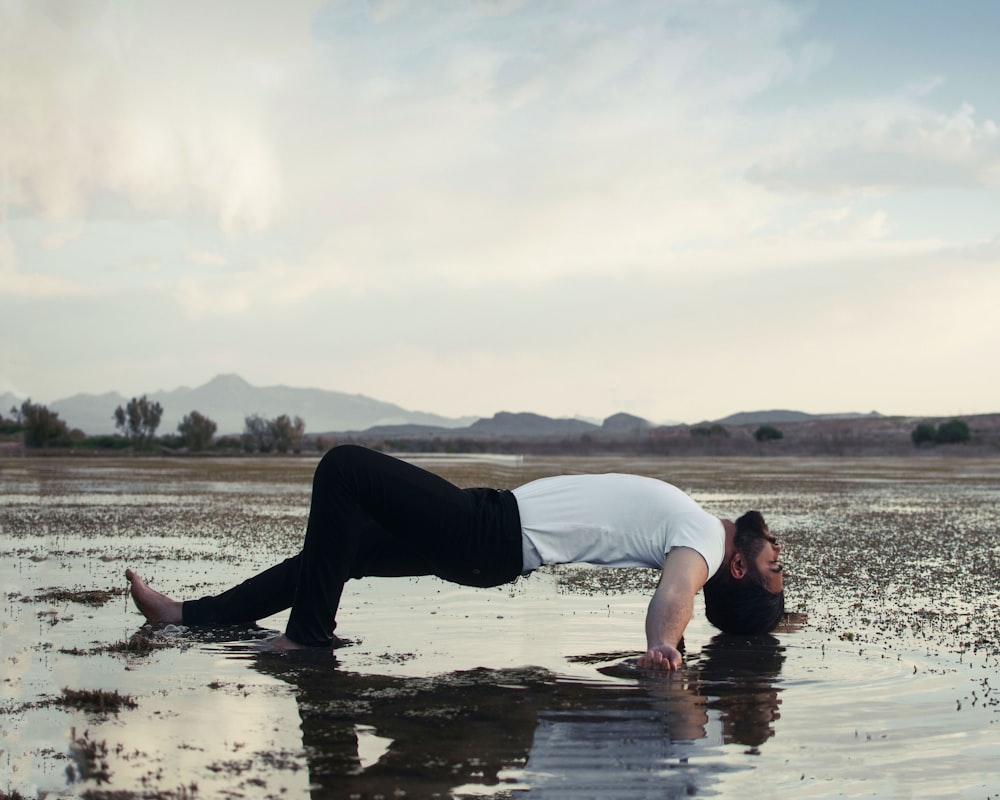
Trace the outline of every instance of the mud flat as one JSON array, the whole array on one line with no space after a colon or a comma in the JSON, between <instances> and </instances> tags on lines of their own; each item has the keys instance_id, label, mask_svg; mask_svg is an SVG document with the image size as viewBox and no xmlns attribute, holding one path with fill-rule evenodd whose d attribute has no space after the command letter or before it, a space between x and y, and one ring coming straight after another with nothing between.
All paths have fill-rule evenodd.
<instances>
[{"instance_id":1,"label":"mud flat","mask_svg":"<svg viewBox=\"0 0 1000 800\"><path fill-rule=\"evenodd\" d=\"M501 590L465 589L430 578L364 580L347 585L338 631L350 644L324 657L259 655L253 641L285 624L282 614L259 622L267 629L146 630L124 593L124 567L134 566L160 590L186 598L216 591L295 551L304 528L313 459L0 459L0 577L4 591L0 633L0 797L317 798L438 797L633 798L780 796L1000 797L1000 459L740 459L481 458L450 461L437 456L428 465L463 485L512 486L543 474L629 470L671 480L721 516L759 507L786 544L788 619L772 637L719 637L697 611L687 637L687 667L676 675L644 675L630 661L643 644L643 616L656 575L642 570L546 569Z\"/></svg>"}]
</instances>

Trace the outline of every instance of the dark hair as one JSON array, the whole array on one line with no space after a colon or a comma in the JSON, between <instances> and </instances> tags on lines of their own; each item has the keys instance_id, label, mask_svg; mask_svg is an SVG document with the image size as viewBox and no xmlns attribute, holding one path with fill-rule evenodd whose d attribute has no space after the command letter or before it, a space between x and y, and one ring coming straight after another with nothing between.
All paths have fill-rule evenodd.
<instances>
[{"instance_id":1,"label":"dark hair","mask_svg":"<svg viewBox=\"0 0 1000 800\"><path fill-rule=\"evenodd\" d=\"M705 610L709 622L726 633L739 634L758 634L770 632L781 620L784 610L784 592L773 593L768 589L763 576L756 568L755 559L761 552L767 531L763 516L758 511L748 511L735 522L736 530L734 536L734 546L747 559L749 570L747 576L739 580L732 577L725 563L704 586Z\"/></svg>"}]
</instances>

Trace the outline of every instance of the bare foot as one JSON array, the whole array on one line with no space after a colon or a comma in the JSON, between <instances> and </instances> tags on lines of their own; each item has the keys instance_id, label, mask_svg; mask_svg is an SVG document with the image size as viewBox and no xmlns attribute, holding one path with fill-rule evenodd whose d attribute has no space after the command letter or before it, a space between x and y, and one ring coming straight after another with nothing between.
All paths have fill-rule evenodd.
<instances>
[{"instance_id":1,"label":"bare foot","mask_svg":"<svg viewBox=\"0 0 1000 800\"><path fill-rule=\"evenodd\" d=\"M268 651L275 652L283 652L309 649L313 649L289 639L284 633L277 636L266 640L267 647Z\"/></svg>"},{"instance_id":2,"label":"bare foot","mask_svg":"<svg viewBox=\"0 0 1000 800\"><path fill-rule=\"evenodd\" d=\"M130 584L130 588L133 599L138 609L146 618L147 622L154 624L163 623L182 623L182 606L181 602L173 600L153 589L146 584L137 573L130 569L126 569L126 577Z\"/></svg>"}]
</instances>

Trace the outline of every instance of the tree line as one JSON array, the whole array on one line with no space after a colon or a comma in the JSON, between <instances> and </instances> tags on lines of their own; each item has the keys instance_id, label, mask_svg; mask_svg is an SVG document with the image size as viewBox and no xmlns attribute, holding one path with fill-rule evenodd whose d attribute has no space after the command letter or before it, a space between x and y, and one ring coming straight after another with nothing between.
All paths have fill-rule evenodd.
<instances>
[{"instance_id":1,"label":"tree line","mask_svg":"<svg viewBox=\"0 0 1000 800\"><path fill-rule=\"evenodd\" d=\"M195 410L184 416L178 425L176 434L157 435L163 415L163 406L144 395L117 407L112 415L118 433L114 435L88 436L78 429L71 430L65 421L44 405L31 403L30 398L10 410L11 417L6 419L0 414L0 434L21 434L25 448L72 447L87 447L95 449L131 449L147 452L155 447L192 452L238 450L250 453L301 453L305 436L305 422L298 416L280 415L270 420L256 414L245 417L243 434L216 438L217 422ZM316 446L326 446L320 437Z\"/></svg>"},{"instance_id":2,"label":"tree line","mask_svg":"<svg viewBox=\"0 0 1000 800\"><path fill-rule=\"evenodd\" d=\"M89 437L78 429L70 430L56 412L27 400L11 410L11 418L0 417L0 437L20 436L25 448L125 449L196 452L299 453L305 448L323 452L338 441L351 441L377 449L404 452L510 452L542 454L608 452L659 454L703 452L717 454L748 452L744 436L764 447L759 452L781 453L814 450L842 453L886 446L860 432L857 436L840 432L812 434L806 436L793 432L789 440L781 429L763 424L751 432L732 432L722 424L655 428L646 437L596 440L592 436L510 437L441 436L437 434L385 438L382 434L341 434L337 441L320 436L305 440L305 421L285 414L269 419L256 414L245 416L243 434L216 437L217 423L194 409L182 419L175 433L157 435L164 413L161 405L143 396L116 408L112 415L118 434ZM968 424L959 418L936 424L921 421L908 436L916 448L963 444L974 439L981 445L997 444L990 434L973 437ZM688 447L676 437L687 430Z\"/></svg>"}]
</instances>

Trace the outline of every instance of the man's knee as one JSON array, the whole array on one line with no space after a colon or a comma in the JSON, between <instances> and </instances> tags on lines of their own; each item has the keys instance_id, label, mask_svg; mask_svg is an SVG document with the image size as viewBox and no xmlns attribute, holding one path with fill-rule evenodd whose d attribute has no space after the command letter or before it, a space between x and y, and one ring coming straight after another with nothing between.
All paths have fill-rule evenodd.
<instances>
[{"instance_id":1,"label":"man's knee","mask_svg":"<svg viewBox=\"0 0 1000 800\"><path fill-rule=\"evenodd\" d=\"M326 452L321 459L320 464L328 464L337 465L343 463L350 463L362 457L365 453L369 452L368 448L359 445L351 444L344 444L335 446Z\"/></svg>"},{"instance_id":2,"label":"man's knee","mask_svg":"<svg viewBox=\"0 0 1000 800\"><path fill-rule=\"evenodd\" d=\"M316 468L313 481L314 485L342 479L349 475L356 474L358 469L368 461L376 452L359 445L349 444L335 446L325 453Z\"/></svg>"}]
</instances>

